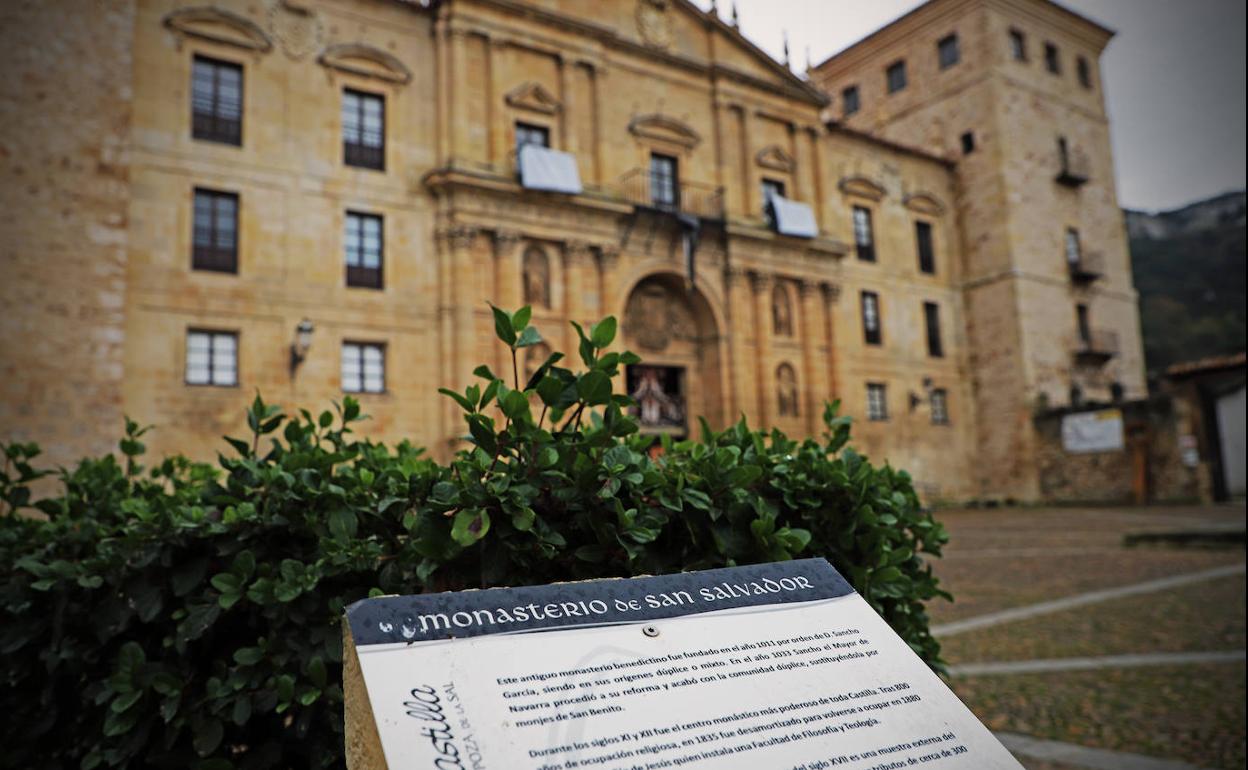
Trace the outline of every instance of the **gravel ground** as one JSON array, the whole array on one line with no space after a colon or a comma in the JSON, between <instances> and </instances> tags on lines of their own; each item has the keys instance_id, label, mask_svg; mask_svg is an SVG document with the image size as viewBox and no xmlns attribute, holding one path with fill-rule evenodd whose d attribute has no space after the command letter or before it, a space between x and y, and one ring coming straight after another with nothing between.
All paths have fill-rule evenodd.
<instances>
[{"instance_id":1,"label":"gravel ground","mask_svg":"<svg viewBox=\"0 0 1248 770\"><path fill-rule=\"evenodd\" d=\"M1220 550L1123 547L1123 536L1128 533L1244 527L1243 505L1171 508L1008 509L937 512L952 536L944 558L932 562L943 587L955 595L955 603L935 601L927 608L935 624L1077 594L1245 562L1243 547ZM1205 768L1245 768L1245 664L1229 663L1035 674L958 677L950 682L955 691L989 727L1093 747L1187 761ZM950 637L944 643L944 656L952 664L1138 653L1236 650L1245 647L1245 578L1240 575L1097 604ZM1066 766L1023 759L1027 770L1074 770Z\"/></svg>"},{"instance_id":2,"label":"gravel ground","mask_svg":"<svg viewBox=\"0 0 1248 770\"><path fill-rule=\"evenodd\" d=\"M951 683L955 691L990 729L1013 731L1038 737L1108 749L1183 760L1202 767L1231 769L1245 767L1245 665L1240 663L1023 675L957 678Z\"/></svg>"},{"instance_id":3,"label":"gravel ground","mask_svg":"<svg viewBox=\"0 0 1248 770\"><path fill-rule=\"evenodd\" d=\"M1161 652L1192 652L1237 650L1245 648L1245 577L1238 575L1167 591L1121 599L956 635L942 641L942 654L949 663L1022 660Z\"/></svg>"},{"instance_id":4,"label":"gravel ground","mask_svg":"<svg viewBox=\"0 0 1248 770\"><path fill-rule=\"evenodd\" d=\"M942 559L933 560L933 567L944 588L954 594L955 602L933 601L927 608L934 624L1070 595L1243 562L1244 549L1213 550L1122 547L1122 535L1132 532L1244 525L1244 507L1217 507L1199 508L1087 509L1011 509L938 512L937 517L950 530L951 540Z\"/></svg>"}]
</instances>

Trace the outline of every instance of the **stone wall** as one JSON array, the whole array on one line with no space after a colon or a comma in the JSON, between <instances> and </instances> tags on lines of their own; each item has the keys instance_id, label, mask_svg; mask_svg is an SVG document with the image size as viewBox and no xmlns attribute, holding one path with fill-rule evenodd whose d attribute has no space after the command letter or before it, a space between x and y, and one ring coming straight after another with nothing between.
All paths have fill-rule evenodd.
<instances>
[{"instance_id":1,"label":"stone wall","mask_svg":"<svg viewBox=\"0 0 1248 770\"><path fill-rule=\"evenodd\" d=\"M0 305L0 440L38 441L45 449L45 464L69 464L81 456L110 452L122 431L129 196L131 162L127 149L131 126L134 7L128 2L22 0L5 3L0 12L0 45L6 53L6 74L0 84Z\"/></svg>"},{"instance_id":2,"label":"stone wall","mask_svg":"<svg viewBox=\"0 0 1248 770\"><path fill-rule=\"evenodd\" d=\"M1119 409L1123 414L1124 449L1103 452L1073 453L1063 448L1061 425L1063 418L1081 410L1055 410L1036 417L1036 454L1043 498L1051 502L1122 504L1153 502L1190 502L1205 498L1201 469L1184 464L1180 436L1188 433L1180 408L1166 396L1151 399L1097 406L1084 411L1106 408ZM1138 480L1141 472L1146 480L1142 487Z\"/></svg>"}]
</instances>

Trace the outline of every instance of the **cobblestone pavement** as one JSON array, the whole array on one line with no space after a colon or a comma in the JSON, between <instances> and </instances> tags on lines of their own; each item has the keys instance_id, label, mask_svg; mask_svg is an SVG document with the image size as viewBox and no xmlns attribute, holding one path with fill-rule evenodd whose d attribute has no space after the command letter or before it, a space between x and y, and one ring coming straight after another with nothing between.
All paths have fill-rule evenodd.
<instances>
[{"instance_id":1,"label":"cobblestone pavement","mask_svg":"<svg viewBox=\"0 0 1248 770\"><path fill-rule=\"evenodd\" d=\"M952 536L944 558L933 567L956 602L935 602L929 607L934 623L945 623L1045 601L1245 562L1243 546L1217 550L1122 546L1124 534L1143 532L1244 528L1245 508L1241 506L1011 509L938 512ZM1236 662L1140 668L955 677L950 685L990 728L1086 746L1189 762L1200 767L1232 769L1245 767L1245 668L1242 658ZM1240 574L1111 600L952 636L944 644L944 657L952 664L1177 652L1222 652L1245 649L1245 578ZM1067 770L1075 766L1023 759L1028 770Z\"/></svg>"}]
</instances>

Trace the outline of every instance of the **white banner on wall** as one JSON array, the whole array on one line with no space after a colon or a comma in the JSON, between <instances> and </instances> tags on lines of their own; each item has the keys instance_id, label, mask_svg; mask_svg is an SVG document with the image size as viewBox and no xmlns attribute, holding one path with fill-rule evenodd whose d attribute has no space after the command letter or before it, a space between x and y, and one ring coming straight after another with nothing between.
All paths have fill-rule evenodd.
<instances>
[{"instance_id":1,"label":"white banner on wall","mask_svg":"<svg viewBox=\"0 0 1248 770\"><path fill-rule=\"evenodd\" d=\"M1084 453L1118 451L1124 448L1122 412L1118 409L1106 409L1097 411L1065 415L1061 426L1063 449L1071 453Z\"/></svg>"}]
</instances>

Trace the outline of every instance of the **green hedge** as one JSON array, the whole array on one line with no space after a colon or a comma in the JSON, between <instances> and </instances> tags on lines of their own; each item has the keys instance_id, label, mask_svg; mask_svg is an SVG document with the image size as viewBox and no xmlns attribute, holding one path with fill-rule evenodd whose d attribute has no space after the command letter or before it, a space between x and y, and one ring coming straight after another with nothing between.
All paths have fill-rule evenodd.
<instances>
[{"instance_id":1,"label":"green hedge","mask_svg":"<svg viewBox=\"0 0 1248 770\"><path fill-rule=\"evenodd\" d=\"M513 314L495 310L496 332L513 356L507 379L479 366L480 383L461 393L445 391L464 411L470 445L443 466L405 442L392 449L355 436L360 406L349 397L331 413L288 415L257 397L248 412L249 438L232 440L215 467L176 457L143 467L143 429L128 420L119 455L86 460L59 473L59 494L32 501L37 446L6 444L0 496L7 515L0 516L0 696L4 741L0 766L18 768L214 768L341 767L343 763L340 615L345 605L364 596L660 573L809 556L826 556L921 656L938 666L938 646L928 632L924 601L944 595L919 554L938 554L946 533L920 506L906 473L873 465L848 447L849 421L827 406L823 442L752 431L743 422L717 433L703 423L698 439L665 444L661 457L653 459L623 396L611 390L619 369L638 360L632 353L606 352L616 334L613 318L582 332L575 372L555 353L526 384L517 380L516 352L541 340L525 308Z\"/></svg>"}]
</instances>

